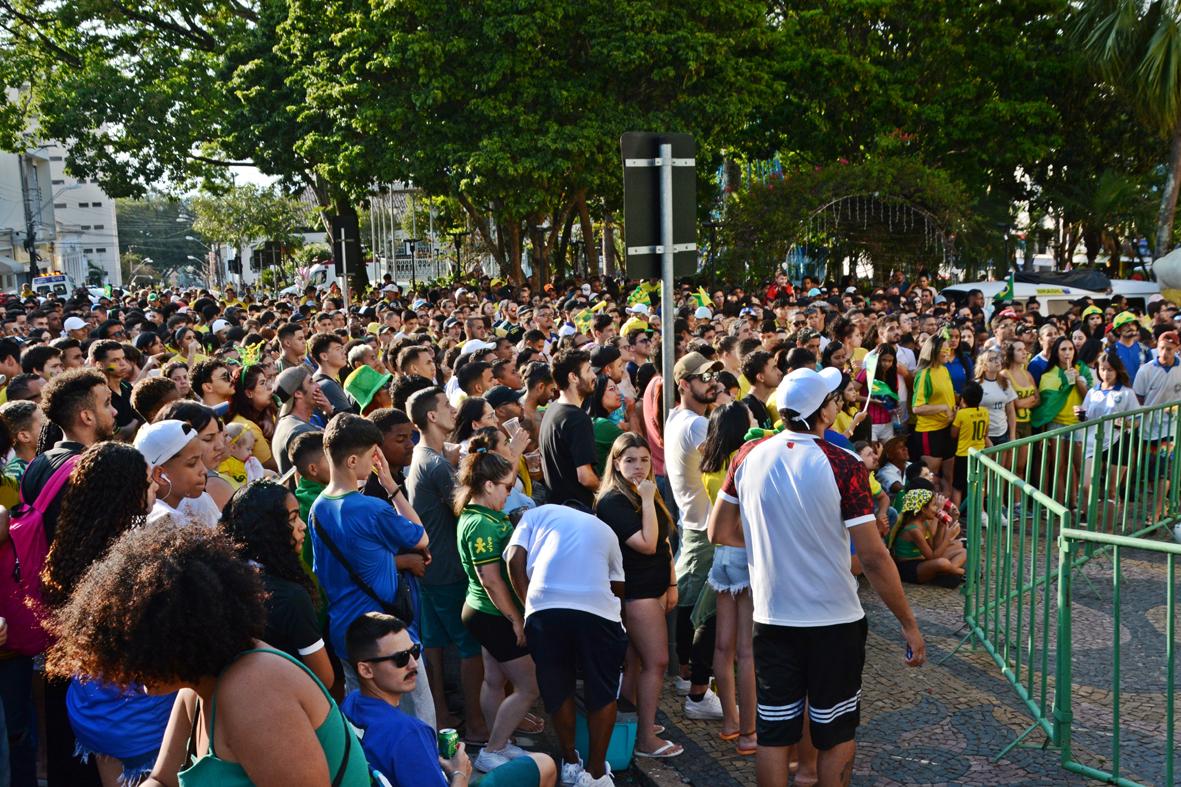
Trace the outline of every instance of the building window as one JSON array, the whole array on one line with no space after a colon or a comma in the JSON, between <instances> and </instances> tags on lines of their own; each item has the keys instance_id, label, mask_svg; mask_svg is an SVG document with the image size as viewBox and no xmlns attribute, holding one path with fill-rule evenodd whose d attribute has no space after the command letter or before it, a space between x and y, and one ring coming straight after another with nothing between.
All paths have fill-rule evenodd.
<instances>
[{"instance_id":1,"label":"building window","mask_svg":"<svg viewBox=\"0 0 1181 787\"><path fill-rule=\"evenodd\" d=\"M83 252L85 254L92 254L94 253L94 249L84 249Z\"/></svg>"},{"instance_id":2,"label":"building window","mask_svg":"<svg viewBox=\"0 0 1181 787\"><path fill-rule=\"evenodd\" d=\"M101 230L105 228L105 225L99 224L97 225L93 225L93 229L96 230Z\"/></svg>"},{"instance_id":3,"label":"building window","mask_svg":"<svg viewBox=\"0 0 1181 787\"><path fill-rule=\"evenodd\" d=\"M89 203L79 202L78 205L79 208L87 208L89 207Z\"/></svg>"},{"instance_id":4,"label":"building window","mask_svg":"<svg viewBox=\"0 0 1181 787\"><path fill-rule=\"evenodd\" d=\"M54 205L55 209L64 209L68 207L66 203L55 203Z\"/></svg>"},{"instance_id":5,"label":"building window","mask_svg":"<svg viewBox=\"0 0 1181 787\"><path fill-rule=\"evenodd\" d=\"M107 252L107 248L96 248L96 253L100 254L104 254Z\"/></svg>"},{"instance_id":6,"label":"building window","mask_svg":"<svg viewBox=\"0 0 1181 787\"><path fill-rule=\"evenodd\" d=\"M102 202L92 202L90 206L95 208L99 207L102 207Z\"/></svg>"},{"instance_id":7,"label":"building window","mask_svg":"<svg viewBox=\"0 0 1181 787\"><path fill-rule=\"evenodd\" d=\"M92 229L90 225L81 225L80 228L81 231L88 231Z\"/></svg>"},{"instance_id":8,"label":"building window","mask_svg":"<svg viewBox=\"0 0 1181 787\"><path fill-rule=\"evenodd\" d=\"M57 155L59 156L50 156L49 159L52 162L59 162L63 160L63 156Z\"/></svg>"},{"instance_id":9,"label":"building window","mask_svg":"<svg viewBox=\"0 0 1181 787\"><path fill-rule=\"evenodd\" d=\"M64 185L65 181L62 179L55 179L51 181L52 185Z\"/></svg>"}]
</instances>

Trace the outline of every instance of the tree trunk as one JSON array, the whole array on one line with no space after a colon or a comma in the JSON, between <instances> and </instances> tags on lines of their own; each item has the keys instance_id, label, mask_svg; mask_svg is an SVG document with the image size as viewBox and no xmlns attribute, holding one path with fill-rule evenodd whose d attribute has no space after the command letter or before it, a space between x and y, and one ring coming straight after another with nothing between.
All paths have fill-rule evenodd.
<instances>
[{"instance_id":1,"label":"tree trunk","mask_svg":"<svg viewBox=\"0 0 1181 787\"><path fill-rule=\"evenodd\" d=\"M585 254L587 279L600 274L600 270L597 261L598 257L594 240L593 224L590 217L589 210L586 200L586 189L579 191L576 197L576 204L583 240L583 247Z\"/></svg>"},{"instance_id":2,"label":"tree trunk","mask_svg":"<svg viewBox=\"0 0 1181 787\"><path fill-rule=\"evenodd\" d=\"M565 278L567 263L570 259L569 252L573 223L572 215L564 224L561 233L553 263L556 278ZM577 274L577 260L573 260L569 266L573 274Z\"/></svg>"},{"instance_id":3,"label":"tree trunk","mask_svg":"<svg viewBox=\"0 0 1181 787\"><path fill-rule=\"evenodd\" d=\"M1168 253L1172 245L1173 227L1177 204L1179 184L1181 186L1181 122L1173 130L1171 139L1169 168L1161 199L1157 222L1155 255L1158 259Z\"/></svg>"},{"instance_id":4,"label":"tree trunk","mask_svg":"<svg viewBox=\"0 0 1181 787\"><path fill-rule=\"evenodd\" d=\"M499 267L503 271L507 263L502 233L498 233L498 238L493 238L492 227L488 216L477 210L473 203L463 193L457 193L457 199L469 217L484 246L491 251ZM472 248L479 248L477 244ZM461 269L460 273L461 277L463 273Z\"/></svg>"},{"instance_id":5,"label":"tree trunk","mask_svg":"<svg viewBox=\"0 0 1181 787\"><path fill-rule=\"evenodd\" d=\"M342 195L333 198L333 212L329 217L331 248L337 275L342 276L346 257L352 294L363 294L369 286L369 282L360 242L359 217L356 208L348 198Z\"/></svg>"},{"instance_id":6,"label":"tree trunk","mask_svg":"<svg viewBox=\"0 0 1181 787\"><path fill-rule=\"evenodd\" d=\"M613 221L613 216L609 213L604 216L603 222L602 251L605 276L612 277L616 275L614 230Z\"/></svg>"},{"instance_id":7,"label":"tree trunk","mask_svg":"<svg viewBox=\"0 0 1181 787\"><path fill-rule=\"evenodd\" d=\"M522 284L524 280L522 268L522 234L520 221L512 221L509 230L509 248L510 264L509 279L513 285L518 286Z\"/></svg>"}]
</instances>

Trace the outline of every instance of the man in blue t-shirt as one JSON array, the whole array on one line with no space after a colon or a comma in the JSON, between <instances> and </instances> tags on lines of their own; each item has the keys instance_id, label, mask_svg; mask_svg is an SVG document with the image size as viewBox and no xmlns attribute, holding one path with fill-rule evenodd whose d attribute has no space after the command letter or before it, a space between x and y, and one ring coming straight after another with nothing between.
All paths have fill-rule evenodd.
<instances>
[{"instance_id":1,"label":"man in blue t-shirt","mask_svg":"<svg viewBox=\"0 0 1181 787\"><path fill-rule=\"evenodd\" d=\"M361 687L347 695L341 706L342 712L358 732L367 762L396 787L457 787L468 784L473 766L461 741L454 755L449 760L440 756L434 728L399 709L404 698L414 692L419 676L421 646L413 642L401 621L391 615L370 611L356 619L347 630L347 654ZM545 754L531 754L506 763L483 776L480 783L487 787L553 785L556 779L556 767L552 758Z\"/></svg>"},{"instance_id":2,"label":"man in blue t-shirt","mask_svg":"<svg viewBox=\"0 0 1181 787\"><path fill-rule=\"evenodd\" d=\"M399 513L386 501L364 495L357 490L376 465L378 478L397 503L404 500L379 449L382 439L381 431L372 421L350 414L339 414L330 421L324 433L324 447L329 459L331 481L309 510L309 527L313 550L313 568L328 603L329 641L338 656L346 653L346 633L350 624L360 615L392 606L398 589L397 554L403 550L426 550L429 539L421 524ZM406 701L418 717L434 726L434 707L424 674L419 691ZM346 689L357 689L356 674L345 664ZM348 564L347 568L328 544L332 544ZM407 503L402 513L415 516ZM350 570L367 588L360 586L350 575Z\"/></svg>"}]
</instances>

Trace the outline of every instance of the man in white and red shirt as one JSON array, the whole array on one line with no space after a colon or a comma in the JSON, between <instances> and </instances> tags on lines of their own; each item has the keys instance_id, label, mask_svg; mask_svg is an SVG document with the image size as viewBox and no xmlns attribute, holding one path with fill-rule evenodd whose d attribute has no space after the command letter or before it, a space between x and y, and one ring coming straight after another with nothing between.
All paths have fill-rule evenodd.
<instances>
[{"instance_id":1,"label":"man in white and red shirt","mask_svg":"<svg viewBox=\"0 0 1181 787\"><path fill-rule=\"evenodd\" d=\"M757 772L759 785L786 785L788 778L788 747L801 740L806 710L812 742L819 751L817 773L821 784L847 784L855 753L867 625L850 568L850 537L870 582L901 623L912 667L925 662L925 646L892 561L877 530L866 469L857 456L821 439L838 412L841 376L837 369L796 369L777 389L776 402L787 428L777 435L744 445L733 462L710 517L709 534L711 542L747 548L754 613L754 652L757 678L758 736Z\"/></svg>"}]
</instances>

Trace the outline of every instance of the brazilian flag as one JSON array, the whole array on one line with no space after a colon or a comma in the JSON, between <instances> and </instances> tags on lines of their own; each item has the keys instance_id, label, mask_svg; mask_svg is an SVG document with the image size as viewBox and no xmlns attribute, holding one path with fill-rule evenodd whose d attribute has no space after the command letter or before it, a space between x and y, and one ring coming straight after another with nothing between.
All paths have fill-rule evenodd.
<instances>
[{"instance_id":1,"label":"brazilian flag","mask_svg":"<svg viewBox=\"0 0 1181 787\"><path fill-rule=\"evenodd\" d=\"M1011 271L1005 281L1005 287L994 296L994 303L1003 303L1008 304L1013 302L1015 291L1015 274Z\"/></svg>"}]
</instances>

